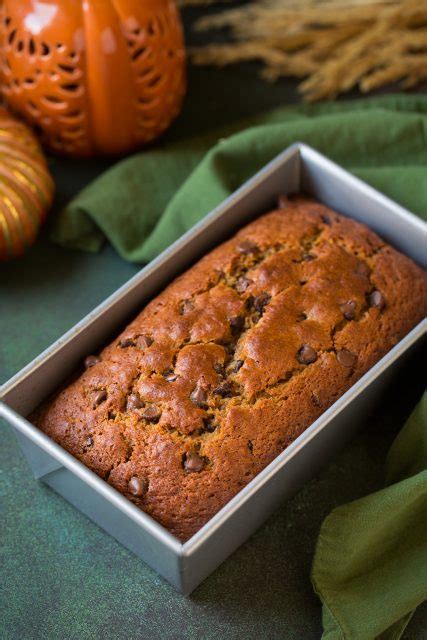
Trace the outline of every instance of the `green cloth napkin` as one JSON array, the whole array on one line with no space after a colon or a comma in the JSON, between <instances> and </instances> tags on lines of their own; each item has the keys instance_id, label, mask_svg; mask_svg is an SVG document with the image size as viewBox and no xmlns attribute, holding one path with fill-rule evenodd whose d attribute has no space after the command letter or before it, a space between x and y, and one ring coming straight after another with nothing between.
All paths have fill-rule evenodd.
<instances>
[{"instance_id":1,"label":"green cloth napkin","mask_svg":"<svg viewBox=\"0 0 427 640\"><path fill-rule=\"evenodd\" d=\"M119 162L78 195L56 219L51 237L61 245L92 251L99 250L106 236L124 259L137 262L148 262L286 147L296 141L306 142L419 215L427 217L427 96L392 95L383 98L297 107L284 107L201 137L167 146L158 146Z\"/></svg>"},{"instance_id":2,"label":"green cloth napkin","mask_svg":"<svg viewBox=\"0 0 427 640\"><path fill-rule=\"evenodd\" d=\"M426 393L393 444L386 461L386 488L366 497L335 509L323 522L319 536L312 571L313 586L323 602L324 640L368 640L372 639L393 640L400 638L416 607L427 599L427 395Z\"/></svg>"},{"instance_id":3,"label":"green cloth napkin","mask_svg":"<svg viewBox=\"0 0 427 640\"><path fill-rule=\"evenodd\" d=\"M368 100L280 109L195 139L167 146L159 146L119 162L76 197L58 217L52 232L54 240L63 245L97 252L107 237L122 257L130 261L145 262L154 257L288 145L296 141L308 143L419 215L427 218L427 97L397 95ZM426 597L427 561L422 545L426 530L425 520L427 483L426 460L426 402L425 398L393 446L388 459L388 488L333 511L322 525L313 567L313 584L323 603L325 639L368 640L373 637L387 640L399 638L416 606Z\"/></svg>"}]
</instances>

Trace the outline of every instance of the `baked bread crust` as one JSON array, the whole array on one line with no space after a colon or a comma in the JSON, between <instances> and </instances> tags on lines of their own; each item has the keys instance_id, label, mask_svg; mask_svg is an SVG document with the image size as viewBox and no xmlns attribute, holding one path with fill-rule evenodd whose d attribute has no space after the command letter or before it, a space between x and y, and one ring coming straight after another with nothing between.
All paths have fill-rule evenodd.
<instances>
[{"instance_id":1,"label":"baked bread crust","mask_svg":"<svg viewBox=\"0 0 427 640\"><path fill-rule=\"evenodd\" d=\"M427 302L427 275L414 262L388 245L368 228L305 197L281 198L279 208L257 219L199 261L150 302L118 338L97 356L88 356L83 375L34 413L33 420L37 426L184 542L299 435L425 316Z\"/></svg>"}]
</instances>

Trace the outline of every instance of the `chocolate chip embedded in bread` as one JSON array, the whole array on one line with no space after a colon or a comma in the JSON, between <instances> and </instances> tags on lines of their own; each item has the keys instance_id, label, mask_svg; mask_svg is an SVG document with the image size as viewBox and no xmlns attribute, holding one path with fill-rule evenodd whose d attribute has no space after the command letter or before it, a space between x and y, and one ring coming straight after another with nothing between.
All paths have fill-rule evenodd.
<instances>
[{"instance_id":1,"label":"chocolate chip embedded in bread","mask_svg":"<svg viewBox=\"0 0 427 640\"><path fill-rule=\"evenodd\" d=\"M327 225L331 225L332 224L332 220L330 216L325 214L322 214L321 217L322 222Z\"/></svg>"},{"instance_id":2,"label":"chocolate chip embedded in bread","mask_svg":"<svg viewBox=\"0 0 427 640\"><path fill-rule=\"evenodd\" d=\"M306 365L313 363L317 360L317 352L309 345L307 344L302 346L299 350L297 354L297 358L300 363Z\"/></svg>"},{"instance_id":3,"label":"chocolate chip embedded in bread","mask_svg":"<svg viewBox=\"0 0 427 640\"><path fill-rule=\"evenodd\" d=\"M258 252L259 250L257 244L249 240L242 240L237 246L237 250L241 253L245 255L253 254Z\"/></svg>"},{"instance_id":4,"label":"chocolate chip embedded in bread","mask_svg":"<svg viewBox=\"0 0 427 640\"><path fill-rule=\"evenodd\" d=\"M203 409L206 408L207 395L206 391L198 383L190 395L191 401L198 407Z\"/></svg>"},{"instance_id":5,"label":"chocolate chip embedded in bread","mask_svg":"<svg viewBox=\"0 0 427 640\"><path fill-rule=\"evenodd\" d=\"M205 464L205 459L197 453L193 451L194 452L187 452L184 456L183 464L186 471L191 472L199 472L204 468Z\"/></svg>"},{"instance_id":6,"label":"chocolate chip embedded in bread","mask_svg":"<svg viewBox=\"0 0 427 640\"><path fill-rule=\"evenodd\" d=\"M312 394L311 392L311 400L314 405L321 408L322 404L317 394L313 392Z\"/></svg>"},{"instance_id":7,"label":"chocolate chip embedded in bread","mask_svg":"<svg viewBox=\"0 0 427 640\"><path fill-rule=\"evenodd\" d=\"M315 259L315 256L311 254L307 253L304 253L301 258L302 261L311 261Z\"/></svg>"},{"instance_id":8,"label":"chocolate chip embedded in bread","mask_svg":"<svg viewBox=\"0 0 427 640\"><path fill-rule=\"evenodd\" d=\"M244 362L243 360L237 360L232 364L231 369L231 371L235 373L237 373L240 369L243 366Z\"/></svg>"},{"instance_id":9,"label":"chocolate chip embedded in bread","mask_svg":"<svg viewBox=\"0 0 427 640\"><path fill-rule=\"evenodd\" d=\"M349 368L353 367L356 362L357 358L357 356L351 352L346 349L343 349L337 352L337 359L340 364L345 367Z\"/></svg>"},{"instance_id":10,"label":"chocolate chip embedded in bread","mask_svg":"<svg viewBox=\"0 0 427 640\"><path fill-rule=\"evenodd\" d=\"M236 317L230 319L230 326L232 334L237 334L243 330L245 322L245 320L243 316L236 316Z\"/></svg>"},{"instance_id":11,"label":"chocolate chip embedded in bread","mask_svg":"<svg viewBox=\"0 0 427 640\"><path fill-rule=\"evenodd\" d=\"M108 396L107 392L104 388L104 390L100 390L95 393L93 400L93 407L94 409L106 400Z\"/></svg>"},{"instance_id":12,"label":"chocolate chip embedded in bread","mask_svg":"<svg viewBox=\"0 0 427 640\"><path fill-rule=\"evenodd\" d=\"M223 376L225 372L224 369L224 365L221 363L215 363L213 366L214 369L217 374Z\"/></svg>"},{"instance_id":13,"label":"chocolate chip embedded in bread","mask_svg":"<svg viewBox=\"0 0 427 640\"><path fill-rule=\"evenodd\" d=\"M241 276L236 282L236 286L235 284L236 290L240 293L242 293L246 291L248 287L252 284L253 281L245 276Z\"/></svg>"},{"instance_id":14,"label":"chocolate chip embedded in bread","mask_svg":"<svg viewBox=\"0 0 427 640\"><path fill-rule=\"evenodd\" d=\"M136 497L143 497L147 493L148 487L148 482L146 478L142 478L137 476L132 476L128 483L128 492L132 495Z\"/></svg>"},{"instance_id":15,"label":"chocolate chip embedded in bread","mask_svg":"<svg viewBox=\"0 0 427 640\"><path fill-rule=\"evenodd\" d=\"M127 409L132 410L137 410L143 408L144 404L139 395L135 393L131 393L128 397L127 402Z\"/></svg>"},{"instance_id":16,"label":"chocolate chip embedded in bread","mask_svg":"<svg viewBox=\"0 0 427 640\"><path fill-rule=\"evenodd\" d=\"M163 373L163 377L169 382L173 382L177 380L178 377L177 374L175 374L173 370L169 369Z\"/></svg>"},{"instance_id":17,"label":"chocolate chip embedded in bread","mask_svg":"<svg viewBox=\"0 0 427 640\"><path fill-rule=\"evenodd\" d=\"M253 306L256 311L260 313L262 313L266 305L270 302L271 298L271 296L267 293L263 293L253 299Z\"/></svg>"},{"instance_id":18,"label":"chocolate chip embedded in bread","mask_svg":"<svg viewBox=\"0 0 427 640\"><path fill-rule=\"evenodd\" d=\"M385 301L383 296L381 292L377 290L375 290L370 293L369 298L369 304L371 307L375 307L381 310L385 307Z\"/></svg>"},{"instance_id":19,"label":"chocolate chip embedded in bread","mask_svg":"<svg viewBox=\"0 0 427 640\"><path fill-rule=\"evenodd\" d=\"M126 338L120 341L119 346L123 349L131 347L133 347L137 344L136 343L134 338Z\"/></svg>"},{"instance_id":20,"label":"chocolate chip embedded in bread","mask_svg":"<svg viewBox=\"0 0 427 640\"><path fill-rule=\"evenodd\" d=\"M349 300L339 305L343 315L345 319L349 320L353 320L355 318L356 312L356 302L352 300Z\"/></svg>"},{"instance_id":21,"label":"chocolate chip embedded in bread","mask_svg":"<svg viewBox=\"0 0 427 640\"><path fill-rule=\"evenodd\" d=\"M92 367L98 363L101 362L101 358L97 356L93 355L90 355L86 357L84 361L84 365L85 369L88 369Z\"/></svg>"},{"instance_id":22,"label":"chocolate chip embedded in bread","mask_svg":"<svg viewBox=\"0 0 427 640\"><path fill-rule=\"evenodd\" d=\"M203 421L204 429L210 433L214 432L216 430L217 426L214 422L214 418L211 416L207 418L204 418Z\"/></svg>"},{"instance_id":23,"label":"chocolate chip embedded in bread","mask_svg":"<svg viewBox=\"0 0 427 640\"><path fill-rule=\"evenodd\" d=\"M254 298L255 300L254 296L250 295L249 295L247 299L245 301L245 308L250 311L253 308Z\"/></svg>"},{"instance_id":24,"label":"chocolate chip embedded in bread","mask_svg":"<svg viewBox=\"0 0 427 640\"><path fill-rule=\"evenodd\" d=\"M161 416L161 412L159 408L154 405L151 405L144 410L142 414L142 417L149 422L155 423L159 420Z\"/></svg>"},{"instance_id":25,"label":"chocolate chip embedded in bread","mask_svg":"<svg viewBox=\"0 0 427 640\"><path fill-rule=\"evenodd\" d=\"M230 397L232 394L232 387L230 383L226 381L224 381L218 385L213 391L214 394L225 398L226 397Z\"/></svg>"},{"instance_id":26,"label":"chocolate chip embedded in bread","mask_svg":"<svg viewBox=\"0 0 427 640\"><path fill-rule=\"evenodd\" d=\"M153 344L153 340L150 336L146 335L139 335L137 339L137 345L139 349L144 350L144 349L149 347Z\"/></svg>"},{"instance_id":27,"label":"chocolate chip embedded in bread","mask_svg":"<svg viewBox=\"0 0 427 640\"><path fill-rule=\"evenodd\" d=\"M195 306L193 301L189 299L185 300L180 303L180 314L183 315L190 312L190 311L194 310Z\"/></svg>"}]
</instances>

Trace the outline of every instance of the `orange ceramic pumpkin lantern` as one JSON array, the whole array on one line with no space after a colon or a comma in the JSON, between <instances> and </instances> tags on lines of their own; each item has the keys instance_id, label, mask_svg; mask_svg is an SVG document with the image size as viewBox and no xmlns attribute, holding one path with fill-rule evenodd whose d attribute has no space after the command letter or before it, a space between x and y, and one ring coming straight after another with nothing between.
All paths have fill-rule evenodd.
<instances>
[{"instance_id":1,"label":"orange ceramic pumpkin lantern","mask_svg":"<svg viewBox=\"0 0 427 640\"><path fill-rule=\"evenodd\" d=\"M174 2L169 0L2 0L0 53L3 96L13 109L39 128L45 141L53 151L69 155L86 156L102 154L122 154L155 138L163 132L179 112L185 89L185 58L182 31L179 16Z\"/></svg>"},{"instance_id":2,"label":"orange ceramic pumpkin lantern","mask_svg":"<svg viewBox=\"0 0 427 640\"><path fill-rule=\"evenodd\" d=\"M40 226L52 201L54 190L54 184L47 168L45 159L37 140L27 126L13 118L6 110L0 107L0 260L6 260L21 255L28 246L32 244L35 239Z\"/></svg>"}]
</instances>

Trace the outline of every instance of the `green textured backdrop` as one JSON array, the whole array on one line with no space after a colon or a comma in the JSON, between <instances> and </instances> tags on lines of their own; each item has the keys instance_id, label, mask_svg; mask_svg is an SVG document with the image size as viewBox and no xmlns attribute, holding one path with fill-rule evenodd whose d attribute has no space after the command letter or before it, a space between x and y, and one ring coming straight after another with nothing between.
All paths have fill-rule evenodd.
<instances>
[{"instance_id":1,"label":"green textured backdrop","mask_svg":"<svg viewBox=\"0 0 427 640\"><path fill-rule=\"evenodd\" d=\"M333 507L378 489L382 483L382 466L389 444L422 393L422 379L413 362L381 399L364 432L294 498L286 502L263 527L188 598L179 595L154 572L49 489L34 480L9 428L1 422L0 441L0 636L2 640L123 638L178 639L191 638L230 639L286 638L302 640L321 637L321 606L311 588L309 575L315 542L322 519ZM137 271L137 266L124 263L108 246L97 256L61 249L49 243L46 229L34 248L21 261L0 266L0 384L6 380ZM201 133L212 127L298 99L293 81L283 81L268 88L257 80L254 65L244 65L225 71L191 69L190 90L184 112L165 140L171 140ZM77 162L50 160L58 188L56 211L75 193L108 166L106 162ZM426 608L416 613L403 638L420 640L427 627Z\"/></svg>"}]
</instances>

